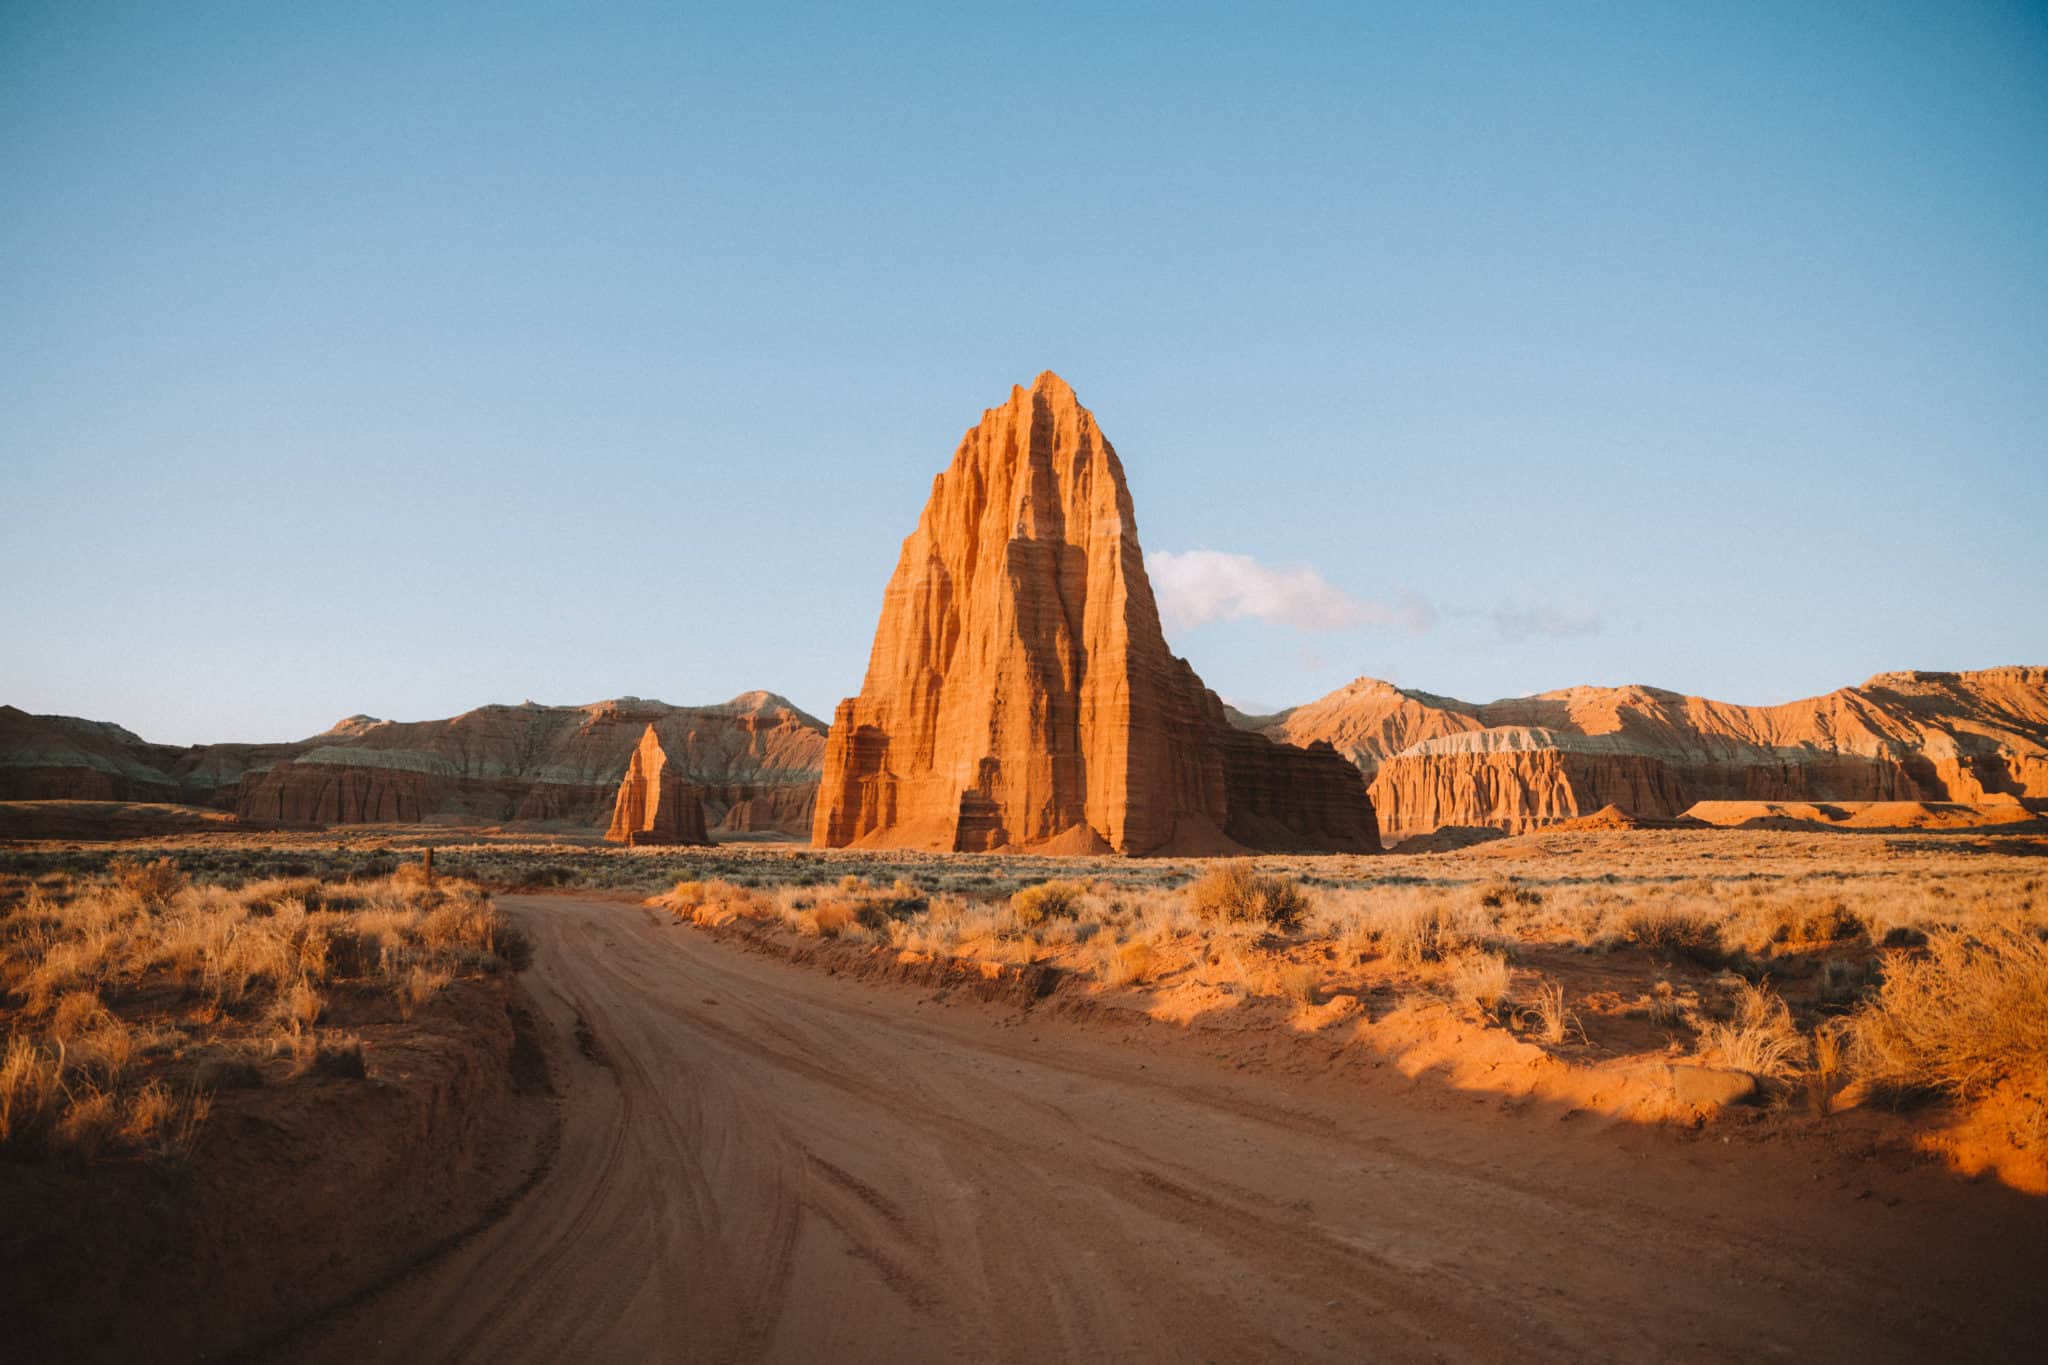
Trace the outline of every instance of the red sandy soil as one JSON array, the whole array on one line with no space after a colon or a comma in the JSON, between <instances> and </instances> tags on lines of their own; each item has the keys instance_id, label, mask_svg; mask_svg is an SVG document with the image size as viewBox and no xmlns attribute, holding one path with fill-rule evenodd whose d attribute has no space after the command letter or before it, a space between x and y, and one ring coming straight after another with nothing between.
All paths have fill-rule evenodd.
<instances>
[{"instance_id":1,"label":"red sandy soil","mask_svg":"<svg viewBox=\"0 0 2048 1365\"><path fill-rule=\"evenodd\" d=\"M1724 1123L1689 1132L1449 1086L1431 1071L1254 1064L1206 1055L1177 1027L1037 1000L1030 979L975 980L932 965L914 981L857 980L617 899L504 897L539 949L525 983L554 1034L583 1041L555 1065L565 1123L556 1164L507 1215L436 1262L291 1341L286 1355L302 1360L983 1359L2037 1360L2048 1219L2041 1200L1872 1147L1852 1124L1835 1141L1760 1139Z\"/></svg>"}]
</instances>

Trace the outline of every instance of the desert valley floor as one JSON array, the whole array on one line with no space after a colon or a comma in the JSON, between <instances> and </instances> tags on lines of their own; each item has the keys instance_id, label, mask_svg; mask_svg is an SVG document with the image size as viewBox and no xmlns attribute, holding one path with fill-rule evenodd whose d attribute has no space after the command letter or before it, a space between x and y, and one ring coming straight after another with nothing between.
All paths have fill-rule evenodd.
<instances>
[{"instance_id":1,"label":"desert valley floor","mask_svg":"<svg viewBox=\"0 0 2048 1365\"><path fill-rule=\"evenodd\" d=\"M335 889L397 881L429 846L447 886L489 888L531 964L513 979L459 974L400 1020L334 1008L313 1032L349 1025L355 1073L316 1064L222 1093L184 1161L150 1187L172 1208L227 1180L228 1135L361 1133L364 1106L418 1125L342 1165L296 1165L288 1150L231 1169L246 1208L166 1215L121 1237L142 1251L159 1235L260 1241L292 1225L295 1188L351 1191L364 1208L334 1224L334 1245L286 1252L316 1272L279 1297L233 1245L198 1254L227 1287L214 1319L166 1337L196 1355L254 1347L262 1359L2031 1359L2048 1262L2034 1108L1899 1105L1829 1075L1811 1051L1741 1093L1707 1093L1736 1072L1724 1048L1755 997L1788 1007L1781 1023L1814 1047L1862 990L1872 961L1942 923L2038 925L2048 910L2048 833L2026 827L1882 834L1721 830L1561 830L1432 854L1260 859L1255 875L1294 882L1306 901L1289 922L1215 925L1189 913L1205 861L880 854L726 843L705 849L609 848L493 832L374 827L325 834L201 834L103 844L20 842L0 854L12 893L175 864L179 877L331 897L327 911L277 899L263 923L333 913ZM164 1076L198 1036L168 996L120 1012L150 1011ZM110 1249L119 1219L82 1240L109 1283L175 1295ZM50 1240L4 1248L18 1291L79 1248ZM52 1321L74 1355L114 1358L109 1322ZM407 1211L379 1219L409 1164L433 1164ZM1714 951L1672 929L1713 917Z\"/></svg>"}]
</instances>

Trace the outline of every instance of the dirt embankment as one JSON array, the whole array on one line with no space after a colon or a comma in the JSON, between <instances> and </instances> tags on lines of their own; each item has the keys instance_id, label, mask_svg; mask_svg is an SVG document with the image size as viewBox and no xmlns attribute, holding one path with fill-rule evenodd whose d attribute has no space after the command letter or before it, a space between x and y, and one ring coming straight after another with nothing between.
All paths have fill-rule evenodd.
<instances>
[{"instance_id":1,"label":"dirt embankment","mask_svg":"<svg viewBox=\"0 0 2048 1365\"><path fill-rule=\"evenodd\" d=\"M122 1160L81 1168L60 1161L0 1164L0 1312L7 1322L5 1355L20 1360L180 1361L215 1357L266 1342L406 1269L487 1219L544 1168L554 1127L548 1072L533 1011L516 985L500 980L458 983L412 1023L365 1030L366 1077L302 1078L288 1085L217 1091L208 1123L186 1163L167 1168Z\"/></svg>"}]
</instances>

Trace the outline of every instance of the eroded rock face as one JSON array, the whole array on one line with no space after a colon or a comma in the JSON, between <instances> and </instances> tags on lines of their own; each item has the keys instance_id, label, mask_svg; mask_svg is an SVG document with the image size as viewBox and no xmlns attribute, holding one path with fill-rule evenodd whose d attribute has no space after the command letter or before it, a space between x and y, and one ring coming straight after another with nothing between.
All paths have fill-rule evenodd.
<instances>
[{"instance_id":1,"label":"eroded rock face","mask_svg":"<svg viewBox=\"0 0 2048 1365\"><path fill-rule=\"evenodd\" d=\"M606 841L630 845L700 845L709 843L701 794L695 787L684 781L678 768L670 762L654 725L649 724L634 752L616 796L611 823L605 835Z\"/></svg>"},{"instance_id":2,"label":"eroded rock face","mask_svg":"<svg viewBox=\"0 0 2048 1365\"><path fill-rule=\"evenodd\" d=\"M1477 705L1366 679L1266 722L1261 732L1293 742L1330 741L1366 774L1385 837L1399 840L1452 826L1488 826L1516 833L1581 817L1611 805L1632 818L1670 819L1705 801L2048 802L2048 668L2014 667L1955 673L1883 673L1860 686L1778 706L1745 707L1646 687L1580 688Z\"/></svg>"},{"instance_id":3,"label":"eroded rock face","mask_svg":"<svg viewBox=\"0 0 2048 1365\"><path fill-rule=\"evenodd\" d=\"M66 716L33 714L0 704L0 801L56 800L173 803L232 810L241 778L305 747L301 744L220 744L184 747L149 743L117 724Z\"/></svg>"},{"instance_id":4,"label":"eroded rock face","mask_svg":"<svg viewBox=\"0 0 2048 1365\"><path fill-rule=\"evenodd\" d=\"M933 491L888 585L862 692L839 705L827 744L813 834L815 844L978 851L1000 848L1070 852L1226 852L1240 848L1362 851L1378 848L1372 810L1356 773L1331 749L1302 750L1232 729L1218 700L1166 646L1140 550L1130 496L1117 455L1067 383L1048 371L969 431Z\"/></svg>"},{"instance_id":5,"label":"eroded rock face","mask_svg":"<svg viewBox=\"0 0 2048 1365\"><path fill-rule=\"evenodd\" d=\"M489 706L450 719L407 724L353 716L317 737L281 744L157 745L110 723L33 714L0 705L0 801L173 802L235 812L246 821L300 825L444 820L595 833L606 827L623 772L650 722L681 773L702 791L707 816L719 829L806 837L809 831L826 727L772 692L751 692L719 705L686 708L628 697L581 707Z\"/></svg>"}]
</instances>

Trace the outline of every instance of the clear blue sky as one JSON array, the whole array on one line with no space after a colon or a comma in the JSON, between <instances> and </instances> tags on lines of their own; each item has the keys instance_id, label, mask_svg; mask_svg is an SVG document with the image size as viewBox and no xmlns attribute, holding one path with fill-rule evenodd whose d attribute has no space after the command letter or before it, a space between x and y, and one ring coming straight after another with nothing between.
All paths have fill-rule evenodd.
<instances>
[{"instance_id":1,"label":"clear blue sky","mask_svg":"<svg viewBox=\"0 0 2048 1365\"><path fill-rule=\"evenodd\" d=\"M859 684L884 582L936 472L979 412L1046 367L1069 378L1121 451L1149 552L1200 556L1169 636L1223 695L1256 705L1304 701L1364 672L1476 700L1579 683L1650 682L1742 702L1789 700L1894 668L2048 662L2048 17L2041 4L1268 5L1090 9L977 6L80 5L9 0L0 25L0 701L117 720L161 741L301 737L350 712L425 719L493 701L581 702L624 693L703 702L766 686L822 714Z\"/></svg>"}]
</instances>

